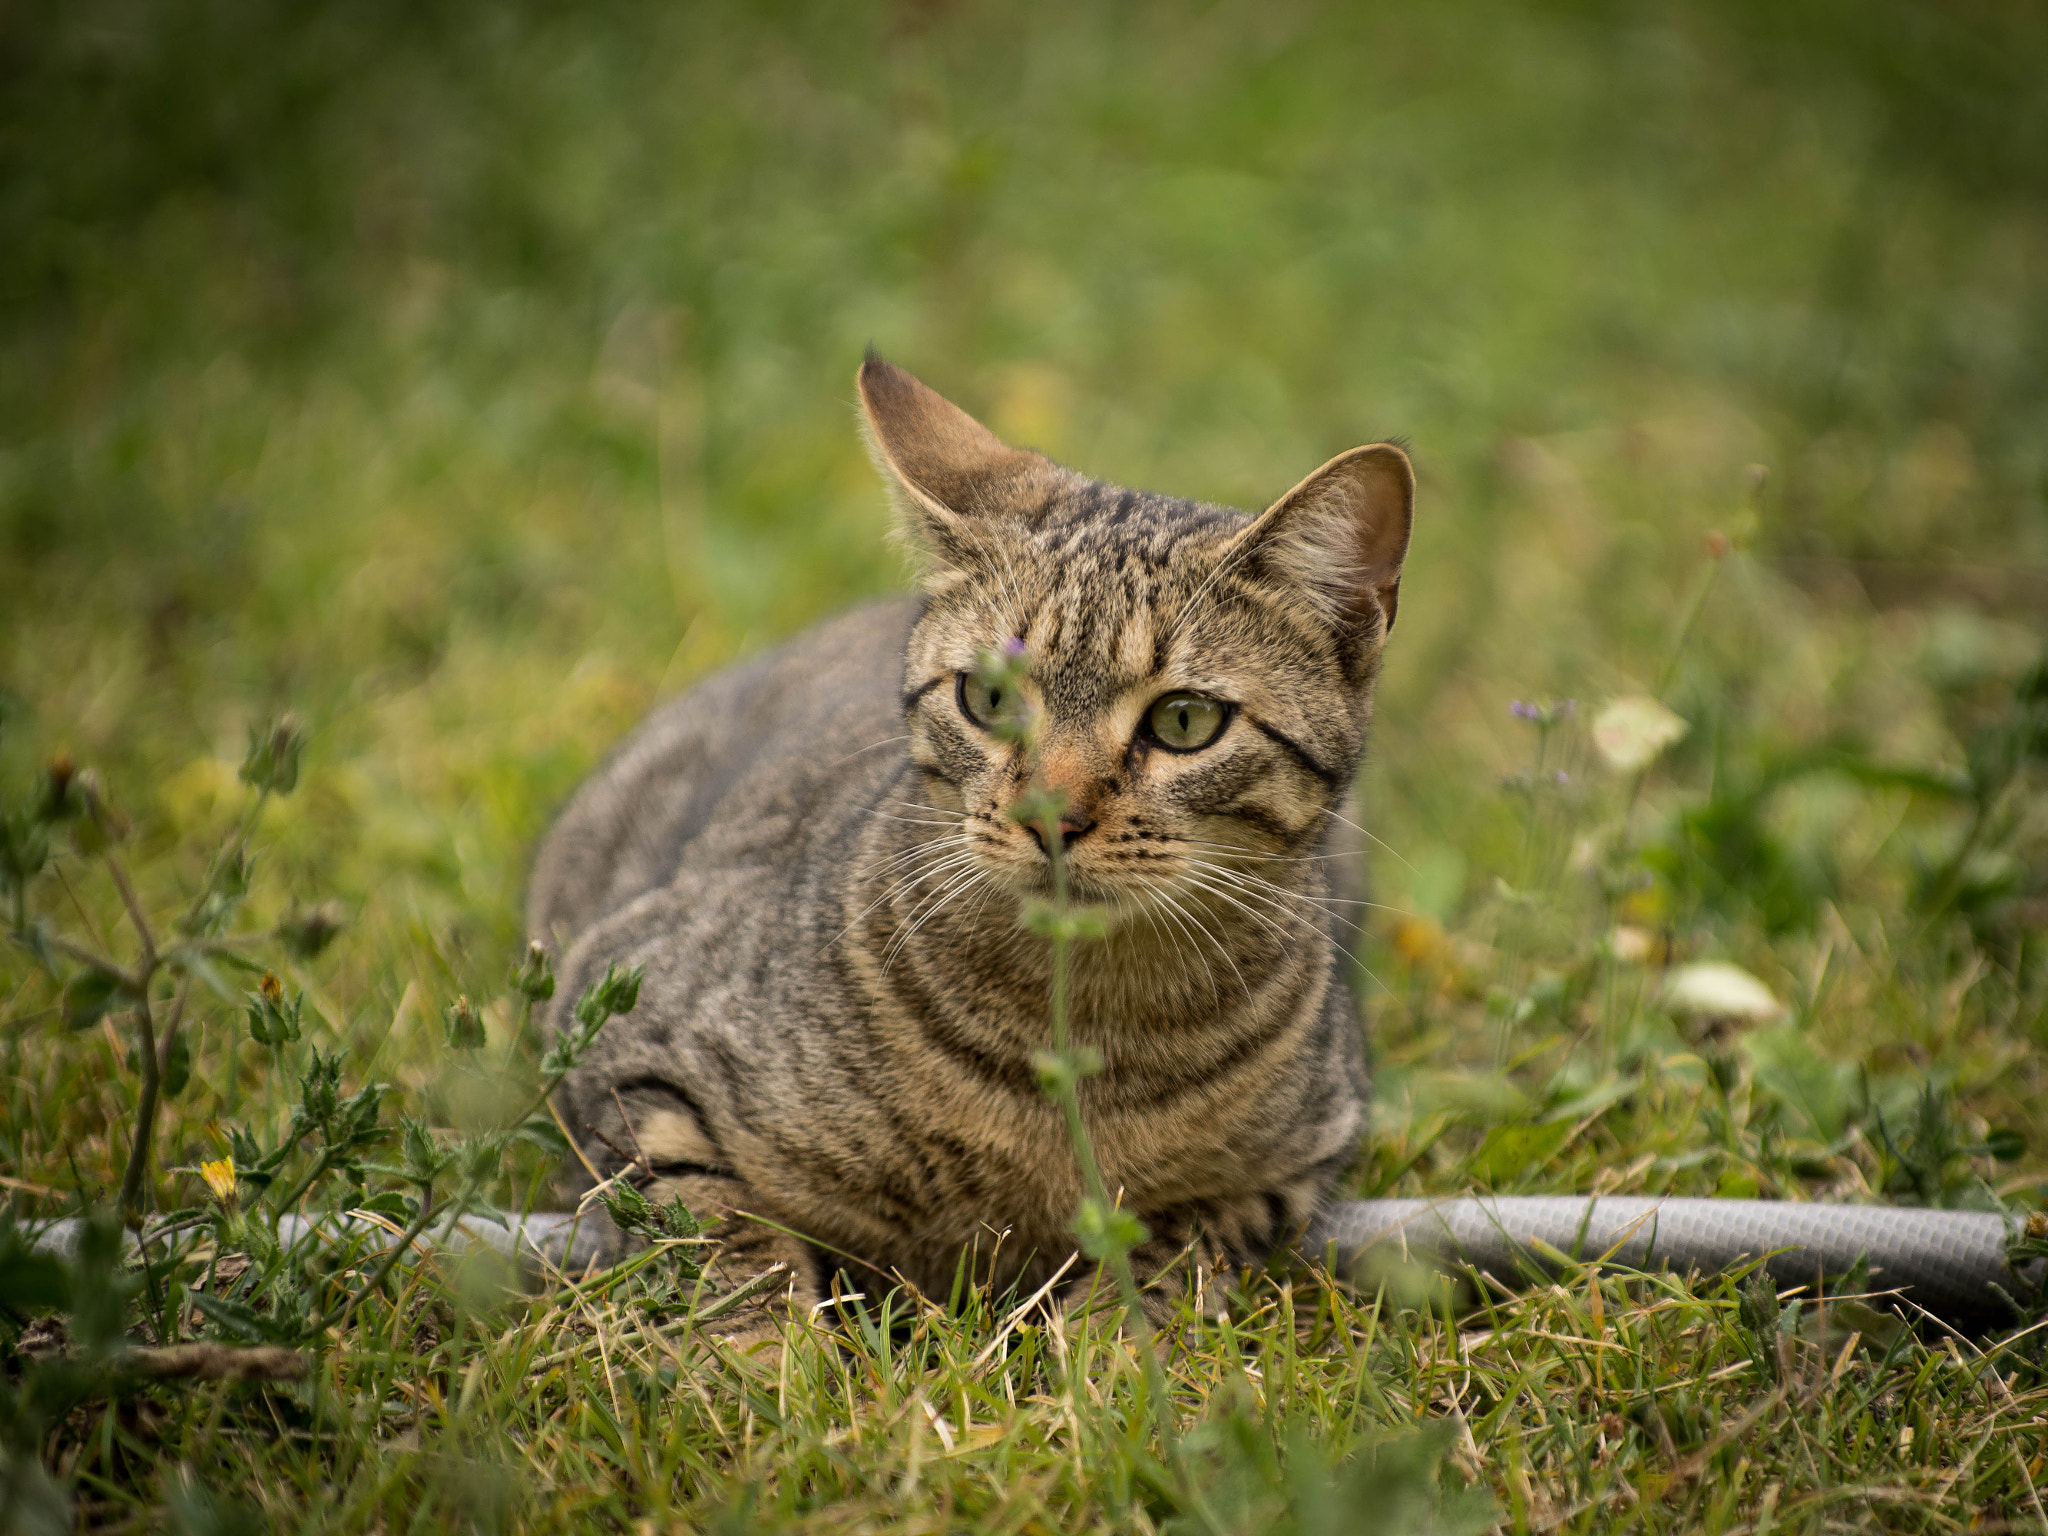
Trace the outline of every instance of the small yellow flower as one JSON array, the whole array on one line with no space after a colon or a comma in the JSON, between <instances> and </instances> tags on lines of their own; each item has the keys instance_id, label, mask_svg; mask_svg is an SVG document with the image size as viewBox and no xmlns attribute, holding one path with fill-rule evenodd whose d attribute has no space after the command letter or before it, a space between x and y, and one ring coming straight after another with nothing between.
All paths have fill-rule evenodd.
<instances>
[{"instance_id":1,"label":"small yellow flower","mask_svg":"<svg viewBox=\"0 0 2048 1536\"><path fill-rule=\"evenodd\" d=\"M198 1171L215 1198L224 1206L232 1206L235 1200L237 1183L235 1166L231 1158L222 1158L201 1164Z\"/></svg>"}]
</instances>

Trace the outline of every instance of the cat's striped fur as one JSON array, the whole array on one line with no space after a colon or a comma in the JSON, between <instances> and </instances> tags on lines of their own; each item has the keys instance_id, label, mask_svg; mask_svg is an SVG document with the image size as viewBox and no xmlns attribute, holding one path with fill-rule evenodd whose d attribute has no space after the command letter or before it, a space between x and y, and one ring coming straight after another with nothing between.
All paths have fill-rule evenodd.
<instances>
[{"instance_id":1,"label":"cat's striped fur","mask_svg":"<svg viewBox=\"0 0 2048 1536\"><path fill-rule=\"evenodd\" d=\"M1140 1259L1155 1268L1190 1243L1212 1258L1256 1262L1305 1223L1360 1144L1366 1087L1359 1017L1344 984L1327 861L1364 738L1408 537L1413 479L1404 453L1384 443L1333 459L1261 517L1092 481L1001 441L910 376L872 355L858 377L871 442L927 567L922 598L858 610L705 683L658 711L582 789L546 841L532 881L531 932L566 951L557 1016L609 959L647 968L637 1011L613 1022L559 1095L564 1119L600 1170L637 1156L700 1216L723 1216L729 1266L789 1259L807 1301L837 1264L869 1290L892 1275L944 1296L966 1252L979 1278L1037 1281L1068 1257L1081 1182L1059 1116L1040 1094L1030 1057L1049 1042L1047 946L1018 928L1019 902L1045 889L1048 865L1036 835L1005 817L1028 766L964 712L960 681L980 652L1020 637L1031 659L1045 779L1068 790L1074 894L1116 910L1110 938L1076 949L1073 1034L1106 1062L1081 1092L1106 1179L1154 1233ZM1229 719L1212 746L1175 752L1145 732L1146 710L1171 689L1223 700Z\"/></svg>"}]
</instances>

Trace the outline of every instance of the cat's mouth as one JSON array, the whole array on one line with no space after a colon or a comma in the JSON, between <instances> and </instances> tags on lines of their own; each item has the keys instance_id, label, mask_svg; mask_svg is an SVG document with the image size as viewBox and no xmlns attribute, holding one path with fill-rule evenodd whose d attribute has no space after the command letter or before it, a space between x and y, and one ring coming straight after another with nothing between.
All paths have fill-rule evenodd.
<instances>
[{"instance_id":1,"label":"cat's mouth","mask_svg":"<svg viewBox=\"0 0 2048 1536\"><path fill-rule=\"evenodd\" d=\"M1112 926L1117 926L1121 918L1141 908L1163 882L1159 870L1134 871L1116 862L1105 864L1076 850L1066 854L1064 874L1065 895L1072 904L1099 907ZM1052 901L1058 894L1051 860L1035 846L1028 849L1006 848L1001 856L987 860L984 867L1021 899Z\"/></svg>"}]
</instances>

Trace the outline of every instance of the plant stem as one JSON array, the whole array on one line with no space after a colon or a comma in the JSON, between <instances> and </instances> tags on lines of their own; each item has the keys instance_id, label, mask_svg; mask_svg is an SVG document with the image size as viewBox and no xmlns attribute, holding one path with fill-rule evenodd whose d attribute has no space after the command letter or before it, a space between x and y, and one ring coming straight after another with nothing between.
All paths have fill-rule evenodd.
<instances>
[{"instance_id":1,"label":"plant stem","mask_svg":"<svg viewBox=\"0 0 2048 1536\"><path fill-rule=\"evenodd\" d=\"M437 1209L432 1203L430 1186L421 1187L421 1210L369 1278L316 1324L312 1333L319 1334L345 1323L362 1300L381 1286L417 1238L436 1217L452 1212L458 1218L468 1207L484 1179L472 1171L456 1198ZM550 1075L523 1111L509 1122L516 1129L547 1103L567 1072ZM328 1153L323 1152L322 1162L294 1194L294 1201L325 1170Z\"/></svg>"},{"instance_id":2,"label":"plant stem","mask_svg":"<svg viewBox=\"0 0 2048 1536\"><path fill-rule=\"evenodd\" d=\"M1203 1498L1182 1455L1164 1371L1143 1310L1142 1296L1127 1252L1120 1242L1112 1242L1103 1258L1114 1277L1124 1313L1123 1327L1134 1335L1156 1431L1184 1502L1209 1530L1221 1533L1221 1526ZM1061 1107L1088 1198L1106 1213L1110 1207L1109 1195L1080 1108L1077 1074L1071 1070L1069 1011L1071 940L1063 923L1055 921L1051 943L1051 1027L1054 1052L1068 1062L1070 1070L1062 1073L1051 1094ZM1056 920L1070 916L1071 906L1058 811L1047 814L1040 827L1050 862L1053 908Z\"/></svg>"},{"instance_id":3,"label":"plant stem","mask_svg":"<svg viewBox=\"0 0 2048 1536\"><path fill-rule=\"evenodd\" d=\"M80 963L113 976L127 990L139 990L136 974L116 964L96 950L71 940L60 934L51 933L44 936L51 949Z\"/></svg>"},{"instance_id":4,"label":"plant stem","mask_svg":"<svg viewBox=\"0 0 2048 1536\"><path fill-rule=\"evenodd\" d=\"M160 1075L155 1034L146 980L135 1009L138 1040L138 1057L143 1079L136 1115L132 1148L123 1179L119 1201L124 1223L134 1230L140 1230L143 1186L150 1155L159 1090Z\"/></svg>"},{"instance_id":5,"label":"plant stem","mask_svg":"<svg viewBox=\"0 0 2048 1536\"><path fill-rule=\"evenodd\" d=\"M413 1243L435 1218L451 1207L435 1208L431 1195L431 1186L421 1188L421 1211L392 1247L371 1277L314 1325L312 1333L317 1335L345 1323L358 1304L381 1285ZM466 1182L463 1192L451 1206L459 1214L473 1193L477 1181L473 1178Z\"/></svg>"},{"instance_id":6,"label":"plant stem","mask_svg":"<svg viewBox=\"0 0 2048 1536\"><path fill-rule=\"evenodd\" d=\"M151 1155L163 1070L180 1028L190 985L189 977L180 988L169 1013L160 1047L148 992L161 961L154 934L120 856L110 848L104 854L108 871L118 890L141 947L133 972L114 972L136 992L137 1057L142 1079L130 1155L123 1177L119 1201L124 1223L139 1232L146 1179ZM268 790L260 792L243 815L221 858L232 858L247 838L268 799ZM191 911L197 912L211 890L211 883L195 900ZM88 963L104 964L95 957L88 957Z\"/></svg>"},{"instance_id":7,"label":"plant stem","mask_svg":"<svg viewBox=\"0 0 2048 1536\"><path fill-rule=\"evenodd\" d=\"M159 1072L166 1072L180 1031L191 987L191 979L188 974L181 982L175 995L158 1046Z\"/></svg>"},{"instance_id":8,"label":"plant stem","mask_svg":"<svg viewBox=\"0 0 2048 1536\"><path fill-rule=\"evenodd\" d=\"M289 1197L281 1197L273 1202L273 1211L280 1216L290 1211L297 1203L329 1169L332 1165L334 1150L331 1146L323 1146L321 1153L311 1169L293 1189Z\"/></svg>"},{"instance_id":9,"label":"plant stem","mask_svg":"<svg viewBox=\"0 0 2048 1536\"><path fill-rule=\"evenodd\" d=\"M1923 939L1953 901L1961 886L1969 859L1975 852L1991 820L1993 811L2004 787L2000 785L1992 789L1979 788L1976 794L1971 820L1960 841L1927 887L1927 893L1921 900L1926 917L1916 938Z\"/></svg>"},{"instance_id":10,"label":"plant stem","mask_svg":"<svg viewBox=\"0 0 2048 1536\"><path fill-rule=\"evenodd\" d=\"M155 940L124 866L117 855L110 848L104 855L109 872L116 885L142 948L135 970L136 976L146 984L156 965L157 956Z\"/></svg>"},{"instance_id":11,"label":"plant stem","mask_svg":"<svg viewBox=\"0 0 2048 1536\"><path fill-rule=\"evenodd\" d=\"M1713 558L1697 587L1674 636L1671 647L1653 690L1653 696L1661 701L1671 684L1694 627L1715 584L1727 556L1719 555Z\"/></svg>"}]
</instances>

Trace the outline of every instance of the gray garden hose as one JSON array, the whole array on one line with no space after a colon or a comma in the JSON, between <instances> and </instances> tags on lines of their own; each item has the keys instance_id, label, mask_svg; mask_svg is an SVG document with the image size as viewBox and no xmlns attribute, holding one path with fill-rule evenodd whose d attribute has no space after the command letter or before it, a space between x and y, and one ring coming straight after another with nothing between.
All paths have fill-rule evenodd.
<instances>
[{"instance_id":1,"label":"gray garden hose","mask_svg":"<svg viewBox=\"0 0 2048 1536\"><path fill-rule=\"evenodd\" d=\"M2007 1220L1996 1213L1710 1198L1485 1196L1436 1201L1413 1199L1348 1202L1333 1206L1309 1233L1309 1252L1333 1246L1342 1262L1354 1262L1374 1252L1416 1251L1433 1260L1462 1262L1513 1286L1532 1268L1552 1270L1556 1253L1585 1262L1601 1258L1626 1269L1716 1272L1766 1256L1767 1272L1781 1288L1844 1274L1867 1257L1872 1291L1901 1291L1907 1300L1939 1316L1961 1320L2011 1320L2012 1308L1998 1294L2029 1295L2033 1276L2015 1277L2006 1259Z\"/></svg>"},{"instance_id":2,"label":"gray garden hose","mask_svg":"<svg viewBox=\"0 0 2048 1536\"><path fill-rule=\"evenodd\" d=\"M1434 1201L1415 1199L1344 1202L1331 1207L1312 1227L1301 1249L1316 1258L1334 1249L1338 1264L1349 1267L1379 1254L1467 1264L1510 1286L1555 1264L1557 1254L1583 1261L1602 1259L1628 1269L1715 1272L1767 1255L1767 1271L1780 1287L1813 1283L1819 1275L1839 1276L1865 1256L1872 1290L1896 1291L1936 1316L1973 1323L2011 1320L2013 1310L1998 1294L2031 1295L2035 1274L2016 1277L2006 1261L2007 1219L1990 1213L1748 1200L1622 1196L1478 1197ZM431 1232L432 1243L453 1250L476 1244L560 1268L580 1268L602 1254L613 1234L603 1214L534 1213L500 1220L474 1216ZM333 1236L377 1237L384 1231L362 1218L320 1219L318 1229ZM61 1220L42 1229L39 1245L61 1253L76 1244L78 1222ZM290 1244L309 1232L307 1220L289 1215L280 1223L279 1237Z\"/></svg>"}]
</instances>

